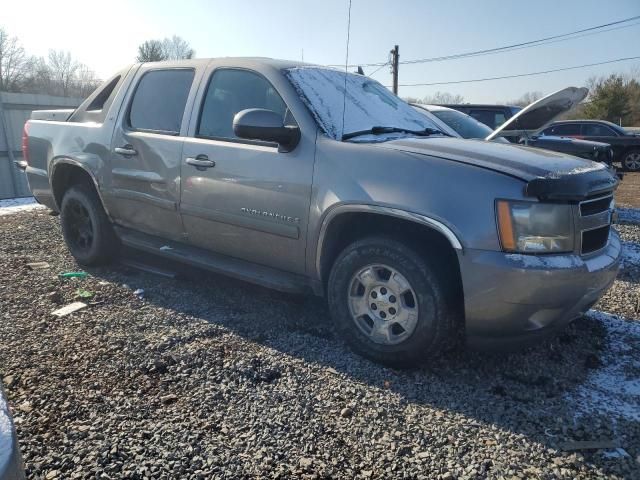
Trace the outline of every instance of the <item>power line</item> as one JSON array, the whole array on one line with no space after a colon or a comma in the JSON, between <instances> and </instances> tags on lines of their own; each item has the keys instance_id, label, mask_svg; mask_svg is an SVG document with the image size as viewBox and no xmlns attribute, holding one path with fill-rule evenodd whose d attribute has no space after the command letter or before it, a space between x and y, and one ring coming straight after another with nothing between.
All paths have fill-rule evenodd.
<instances>
[{"instance_id":1,"label":"power line","mask_svg":"<svg viewBox=\"0 0 640 480\"><path fill-rule=\"evenodd\" d=\"M454 54L443 56L401 61L400 64L411 64L435 62L500 53L525 48L529 48L555 42L571 40L587 35L577 35L589 32L593 34L605 33L622 27L612 28L601 31L595 31L605 28L623 24L640 19L640 15L620 20L586 28L567 33L546 37L539 39L494 48ZM349 67L361 66L364 67L379 67L383 66L388 62L378 62L376 63L370 63L349 65ZM341 67L344 65L328 65ZM635 26L635 24L624 27Z\"/></svg>"},{"instance_id":2,"label":"power line","mask_svg":"<svg viewBox=\"0 0 640 480\"><path fill-rule=\"evenodd\" d=\"M594 63L568 67L561 68L543 71L495 77L490 77L475 79L440 82L405 84L400 84L399 86L407 87L418 86L428 86L443 85L467 83L490 81L495 80L515 78L538 75L583 68L625 61L640 59L640 55L633 57L628 57Z\"/></svg>"}]
</instances>

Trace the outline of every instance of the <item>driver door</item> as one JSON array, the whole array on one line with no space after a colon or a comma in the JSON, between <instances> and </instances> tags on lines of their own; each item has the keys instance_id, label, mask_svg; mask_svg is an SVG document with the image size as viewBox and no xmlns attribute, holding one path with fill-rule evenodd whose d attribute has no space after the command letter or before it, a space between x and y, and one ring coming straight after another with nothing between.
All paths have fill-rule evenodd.
<instances>
[{"instance_id":1,"label":"driver door","mask_svg":"<svg viewBox=\"0 0 640 480\"><path fill-rule=\"evenodd\" d=\"M192 244L218 253L295 273L304 273L306 236L311 190L315 144L315 136L310 138L303 135L297 147L289 152L280 151L278 144L237 138L233 132L233 118L240 111L251 108L263 108L277 112L290 124L296 123L282 97L264 74L254 70L214 65L209 68L197 97L191 120L189 133L184 143L181 167L181 195L180 210L188 240Z\"/></svg>"}]
</instances>

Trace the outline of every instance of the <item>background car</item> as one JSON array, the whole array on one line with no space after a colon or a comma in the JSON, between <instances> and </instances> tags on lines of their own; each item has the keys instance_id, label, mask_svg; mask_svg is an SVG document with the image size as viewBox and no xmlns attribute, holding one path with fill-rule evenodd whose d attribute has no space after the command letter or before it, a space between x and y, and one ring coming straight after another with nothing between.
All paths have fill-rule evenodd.
<instances>
[{"instance_id":1,"label":"background car","mask_svg":"<svg viewBox=\"0 0 640 480\"><path fill-rule=\"evenodd\" d=\"M487 126L492 130L497 129L509 119L517 114L522 108L517 106L497 105L475 104L449 104L447 105L436 105L438 106L445 107L459 111L468 115Z\"/></svg>"},{"instance_id":2,"label":"background car","mask_svg":"<svg viewBox=\"0 0 640 480\"><path fill-rule=\"evenodd\" d=\"M611 165L613 156L612 148L606 143L551 136L544 137L533 135L532 132L545 126L556 117L572 108L587 94L586 89L577 89L573 87L569 87L531 104L524 109L520 109L516 114L494 130L472 117L458 110L438 105L412 104L426 114L444 131L453 136L471 139L490 139L496 141L508 142L505 137L515 140L522 138L521 143L525 143L529 146L561 152L604 163Z\"/></svg>"},{"instance_id":3,"label":"background car","mask_svg":"<svg viewBox=\"0 0 640 480\"><path fill-rule=\"evenodd\" d=\"M613 123L601 120L572 120L570 121L559 121L555 122L543 129L540 133L544 136L558 136L592 140L610 144L613 150L613 160L620 163L625 170L632 171L640 171L640 135L629 131Z\"/></svg>"}]
</instances>

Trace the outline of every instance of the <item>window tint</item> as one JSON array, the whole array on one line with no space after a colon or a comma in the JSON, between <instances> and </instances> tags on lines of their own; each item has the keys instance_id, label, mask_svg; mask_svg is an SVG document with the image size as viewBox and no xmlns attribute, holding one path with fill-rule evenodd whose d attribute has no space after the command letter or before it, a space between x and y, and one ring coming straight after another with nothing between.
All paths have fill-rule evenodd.
<instances>
[{"instance_id":1,"label":"window tint","mask_svg":"<svg viewBox=\"0 0 640 480\"><path fill-rule=\"evenodd\" d=\"M152 70L143 75L134 94L129 113L129 125L135 129L175 134L179 133L186 103L195 72L191 69Z\"/></svg>"},{"instance_id":2,"label":"window tint","mask_svg":"<svg viewBox=\"0 0 640 480\"><path fill-rule=\"evenodd\" d=\"M604 125L598 124L586 123L582 125L582 135L587 136L616 136L614 132L608 127Z\"/></svg>"},{"instance_id":3,"label":"window tint","mask_svg":"<svg viewBox=\"0 0 640 480\"><path fill-rule=\"evenodd\" d=\"M580 124L562 124L553 126L544 130L544 135L553 136L576 136L580 135Z\"/></svg>"},{"instance_id":4,"label":"window tint","mask_svg":"<svg viewBox=\"0 0 640 480\"><path fill-rule=\"evenodd\" d=\"M119 82L121 78L119 75L114 78L106 85L102 89L95 97L87 108L86 111L98 111L102 110L106 102L109 98L113 92L116 86Z\"/></svg>"},{"instance_id":5,"label":"window tint","mask_svg":"<svg viewBox=\"0 0 640 480\"><path fill-rule=\"evenodd\" d=\"M222 69L214 72L207 89L202 108L196 136L219 138L237 138L233 131L233 118L240 111L251 108L259 108L271 110L281 115L285 124L291 123L285 103L270 83L264 78L256 73L245 70L231 69Z\"/></svg>"},{"instance_id":6,"label":"window tint","mask_svg":"<svg viewBox=\"0 0 640 480\"><path fill-rule=\"evenodd\" d=\"M456 110L435 110L430 113L432 113L454 130L462 137L467 139L472 138L479 138L483 139L492 133L492 130L484 124L465 114Z\"/></svg>"},{"instance_id":7,"label":"window tint","mask_svg":"<svg viewBox=\"0 0 640 480\"><path fill-rule=\"evenodd\" d=\"M505 122L507 118L504 113L500 111L490 110L472 109L470 115L475 119L491 128L492 130L497 128Z\"/></svg>"}]
</instances>

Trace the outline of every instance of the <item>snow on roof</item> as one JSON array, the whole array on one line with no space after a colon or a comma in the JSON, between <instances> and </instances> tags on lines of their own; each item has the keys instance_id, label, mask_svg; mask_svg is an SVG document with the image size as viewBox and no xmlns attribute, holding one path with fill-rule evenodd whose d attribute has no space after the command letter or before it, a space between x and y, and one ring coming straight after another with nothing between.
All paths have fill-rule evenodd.
<instances>
[{"instance_id":1,"label":"snow on roof","mask_svg":"<svg viewBox=\"0 0 640 480\"><path fill-rule=\"evenodd\" d=\"M413 130L422 130L426 128L437 128L427 117L417 112L408 104L397 97L377 81L365 76L323 67L312 66L285 69L284 73L296 90L326 135L336 140L340 140L343 134L370 129L375 126L395 127ZM346 79L346 100L344 94L345 90Z\"/></svg>"}]
</instances>

